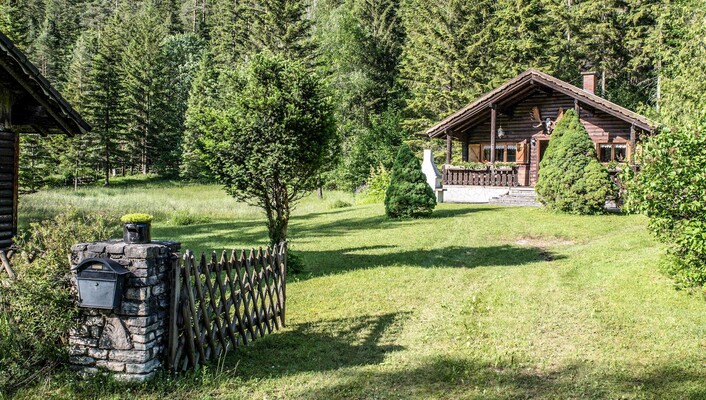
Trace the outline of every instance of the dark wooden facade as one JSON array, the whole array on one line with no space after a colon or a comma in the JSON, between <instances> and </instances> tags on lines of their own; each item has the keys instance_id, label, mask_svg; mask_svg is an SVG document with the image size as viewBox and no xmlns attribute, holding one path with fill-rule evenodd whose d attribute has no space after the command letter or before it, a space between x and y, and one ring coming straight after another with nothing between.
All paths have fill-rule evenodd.
<instances>
[{"instance_id":1,"label":"dark wooden facade","mask_svg":"<svg viewBox=\"0 0 706 400\"><path fill-rule=\"evenodd\" d=\"M4 34L0 33L0 249L5 249L11 245L17 230L19 145L21 134L38 134L44 136L52 134L65 134L72 135L86 133L91 128L73 109Z\"/></svg>"},{"instance_id":2,"label":"dark wooden facade","mask_svg":"<svg viewBox=\"0 0 706 400\"><path fill-rule=\"evenodd\" d=\"M573 109L579 112L580 119L594 142L599 155L610 156L610 160L604 157L603 161L631 162L640 136L654 132L656 124L644 117L599 97L592 93L591 76L585 76L584 90L535 70L528 70L450 116L427 131L428 136L447 139L447 164L451 164L451 152L455 141L462 145L463 161L496 162L516 162L517 179L520 186L534 186L538 175L540 159L549 142L551 131L558 118L566 111Z\"/></svg>"}]
</instances>

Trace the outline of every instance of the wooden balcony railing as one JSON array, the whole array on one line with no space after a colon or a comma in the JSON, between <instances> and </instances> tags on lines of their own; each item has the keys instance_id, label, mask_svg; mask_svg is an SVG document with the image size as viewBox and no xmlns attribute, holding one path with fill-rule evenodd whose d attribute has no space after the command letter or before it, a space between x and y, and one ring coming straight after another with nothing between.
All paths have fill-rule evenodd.
<instances>
[{"instance_id":1,"label":"wooden balcony railing","mask_svg":"<svg viewBox=\"0 0 706 400\"><path fill-rule=\"evenodd\" d=\"M482 186L511 187L518 186L518 172L516 167L508 168L500 168L496 169L490 168L483 170L468 169L460 167L445 165L443 168L443 181L444 185L465 185Z\"/></svg>"}]
</instances>

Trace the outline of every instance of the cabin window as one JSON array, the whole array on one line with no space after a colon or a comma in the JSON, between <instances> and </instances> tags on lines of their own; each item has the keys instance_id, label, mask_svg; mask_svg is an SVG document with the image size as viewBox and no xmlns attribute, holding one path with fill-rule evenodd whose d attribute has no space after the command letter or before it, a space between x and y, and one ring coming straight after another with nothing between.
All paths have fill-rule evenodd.
<instances>
[{"instance_id":1,"label":"cabin window","mask_svg":"<svg viewBox=\"0 0 706 400\"><path fill-rule=\"evenodd\" d=\"M601 162L607 163L612 161L621 162L625 162L627 159L627 144L621 143L617 143L611 144L609 143L599 144L599 158Z\"/></svg>"},{"instance_id":2,"label":"cabin window","mask_svg":"<svg viewBox=\"0 0 706 400\"><path fill-rule=\"evenodd\" d=\"M497 145L495 151L495 161L498 162L504 162L505 148L503 145Z\"/></svg>"},{"instance_id":3,"label":"cabin window","mask_svg":"<svg viewBox=\"0 0 706 400\"><path fill-rule=\"evenodd\" d=\"M625 144L615 144L613 147L614 152L614 156L613 159L618 162L625 162L627 159L627 145Z\"/></svg>"},{"instance_id":4,"label":"cabin window","mask_svg":"<svg viewBox=\"0 0 706 400\"><path fill-rule=\"evenodd\" d=\"M610 144L600 144L600 146L599 157L601 162L608 162L612 161L612 145Z\"/></svg>"},{"instance_id":5,"label":"cabin window","mask_svg":"<svg viewBox=\"0 0 706 400\"><path fill-rule=\"evenodd\" d=\"M507 145L506 148L506 157L505 162L516 162L517 158L517 150L516 145Z\"/></svg>"},{"instance_id":6,"label":"cabin window","mask_svg":"<svg viewBox=\"0 0 706 400\"><path fill-rule=\"evenodd\" d=\"M495 153L495 162L517 162L517 144L496 144ZM491 150L491 145L483 145L482 160L484 162L490 162Z\"/></svg>"},{"instance_id":7,"label":"cabin window","mask_svg":"<svg viewBox=\"0 0 706 400\"><path fill-rule=\"evenodd\" d=\"M489 145L484 145L483 147L483 151L482 158L483 162L489 162L491 157L491 146Z\"/></svg>"}]
</instances>

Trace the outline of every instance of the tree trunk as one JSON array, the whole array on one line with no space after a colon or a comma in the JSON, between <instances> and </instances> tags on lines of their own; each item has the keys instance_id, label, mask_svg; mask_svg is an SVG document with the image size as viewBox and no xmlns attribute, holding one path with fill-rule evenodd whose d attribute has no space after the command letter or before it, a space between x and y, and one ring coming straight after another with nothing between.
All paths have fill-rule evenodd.
<instances>
[{"instance_id":1,"label":"tree trunk","mask_svg":"<svg viewBox=\"0 0 706 400\"><path fill-rule=\"evenodd\" d=\"M109 186L110 182L110 173L109 150L109 146L107 142L106 141L105 150L105 173L104 186Z\"/></svg>"}]
</instances>

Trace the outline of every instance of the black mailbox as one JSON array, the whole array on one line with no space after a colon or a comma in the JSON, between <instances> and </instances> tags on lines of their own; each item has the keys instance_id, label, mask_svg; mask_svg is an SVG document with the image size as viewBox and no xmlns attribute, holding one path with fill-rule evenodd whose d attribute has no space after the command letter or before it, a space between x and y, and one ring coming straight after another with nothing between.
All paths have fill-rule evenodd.
<instances>
[{"instance_id":1,"label":"black mailbox","mask_svg":"<svg viewBox=\"0 0 706 400\"><path fill-rule=\"evenodd\" d=\"M79 297L79 306L84 308L113 309L117 307L121 304L125 284L126 276L130 271L113 260L100 258L91 258L83 261L77 266L77 277Z\"/></svg>"}]
</instances>

